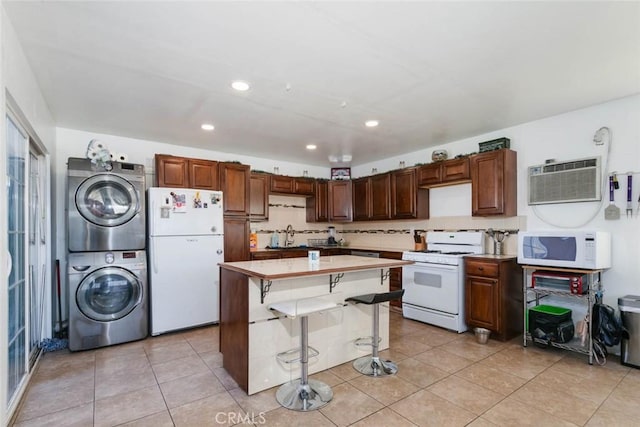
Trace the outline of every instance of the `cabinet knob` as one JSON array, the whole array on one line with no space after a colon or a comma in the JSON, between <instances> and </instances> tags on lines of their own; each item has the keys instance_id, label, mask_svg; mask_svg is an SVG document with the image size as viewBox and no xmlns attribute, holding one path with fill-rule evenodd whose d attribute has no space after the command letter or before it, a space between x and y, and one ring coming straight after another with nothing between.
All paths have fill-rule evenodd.
<instances>
[{"instance_id":1,"label":"cabinet knob","mask_svg":"<svg viewBox=\"0 0 640 427\"><path fill-rule=\"evenodd\" d=\"M479 268L478 266L478 270L480 271L483 271L484 269L484 268L480 266Z\"/></svg>"}]
</instances>

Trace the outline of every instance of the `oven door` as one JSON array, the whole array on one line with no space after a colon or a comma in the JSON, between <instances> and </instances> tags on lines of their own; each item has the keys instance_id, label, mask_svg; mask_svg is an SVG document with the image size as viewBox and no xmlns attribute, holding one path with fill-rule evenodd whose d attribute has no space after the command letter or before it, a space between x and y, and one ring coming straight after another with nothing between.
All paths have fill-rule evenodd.
<instances>
[{"instance_id":1,"label":"oven door","mask_svg":"<svg viewBox=\"0 0 640 427\"><path fill-rule=\"evenodd\" d=\"M402 285L405 292L403 296L403 303L431 309L453 314L459 314L460 285L459 276L460 266L455 266L438 264L420 263L403 266L403 274Z\"/></svg>"}]
</instances>

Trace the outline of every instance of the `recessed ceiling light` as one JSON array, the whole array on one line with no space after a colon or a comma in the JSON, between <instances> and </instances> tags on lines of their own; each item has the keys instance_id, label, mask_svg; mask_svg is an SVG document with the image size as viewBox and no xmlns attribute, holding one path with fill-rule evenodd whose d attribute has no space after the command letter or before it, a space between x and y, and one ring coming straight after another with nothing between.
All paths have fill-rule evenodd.
<instances>
[{"instance_id":1,"label":"recessed ceiling light","mask_svg":"<svg viewBox=\"0 0 640 427\"><path fill-rule=\"evenodd\" d=\"M206 123L201 125L201 129L205 130L206 131L210 131L214 130L214 125Z\"/></svg>"},{"instance_id":2,"label":"recessed ceiling light","mask_svg":"<svg viewBox=\"0 0 640 427\"><path fill-rule=\"evenodd\" d=\"M306 145L306 147L308 150L314 150L318 147L317 146L313 144L310 144Z\"/></svg>"},{"instance_id":3,"label":"recessed ceiling light","mask_svg":"<svg viewBox=\"0 0 640 427\"><path fill-rule=\"evenodd\" d=\"M368 127L377 127L379 125L379 121L377 120L369 120L365 122L365 126Z\"/></svg>"},{"instance_id":4,"label":"recessed ceiling light","mask_svg":"<svg viewBox=\"0 0 640 427\"><path fill-rule=\"evenodd\" d=\"M249 90L250 86L249 83L248 83L244 81L233 81L231 85L232 88L238 91L245 91Z\"/></svg>"}]
</instances>

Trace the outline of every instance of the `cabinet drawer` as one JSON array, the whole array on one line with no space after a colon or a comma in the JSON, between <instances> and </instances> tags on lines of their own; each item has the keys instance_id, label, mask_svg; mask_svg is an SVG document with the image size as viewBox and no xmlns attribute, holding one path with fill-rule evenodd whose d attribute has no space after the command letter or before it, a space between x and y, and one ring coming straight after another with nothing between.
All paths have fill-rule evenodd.
<instances>
[{"instance_id":1,"label":"cabinet drawer","mask_svg":"<svg viewBox=\"0 0 640 427\"><path fill-rule=\"evenodd\" d=\"M490 277L497 277L499 274L499 264L485 261L473 260L467 259L465 262L465 271L467 275L472 275Z\"/></svg>"}]
</instances>

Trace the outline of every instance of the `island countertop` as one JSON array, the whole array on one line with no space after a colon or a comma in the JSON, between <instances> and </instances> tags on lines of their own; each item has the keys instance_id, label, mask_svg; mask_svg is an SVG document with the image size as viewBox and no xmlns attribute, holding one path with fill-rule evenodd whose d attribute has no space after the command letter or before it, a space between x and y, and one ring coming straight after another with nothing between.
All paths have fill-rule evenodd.
<instances>
[{"instance_id":1,"label":"island countertop","mask_svg":"<svg viewBox=\"0 0 640 427\"><path fill-rule=\"evenodd\" d=\"M391 268L400 267L413 263L413 261L396 260L384 258L372 258L349 255L321 256L318 265L311 265L308 258L292 258L246 261L219 263L222 269L230 270L261 279L270 280L306 276L322 275L350 271L368 270L378 268Z\"/></svg>"}]
</instances>

